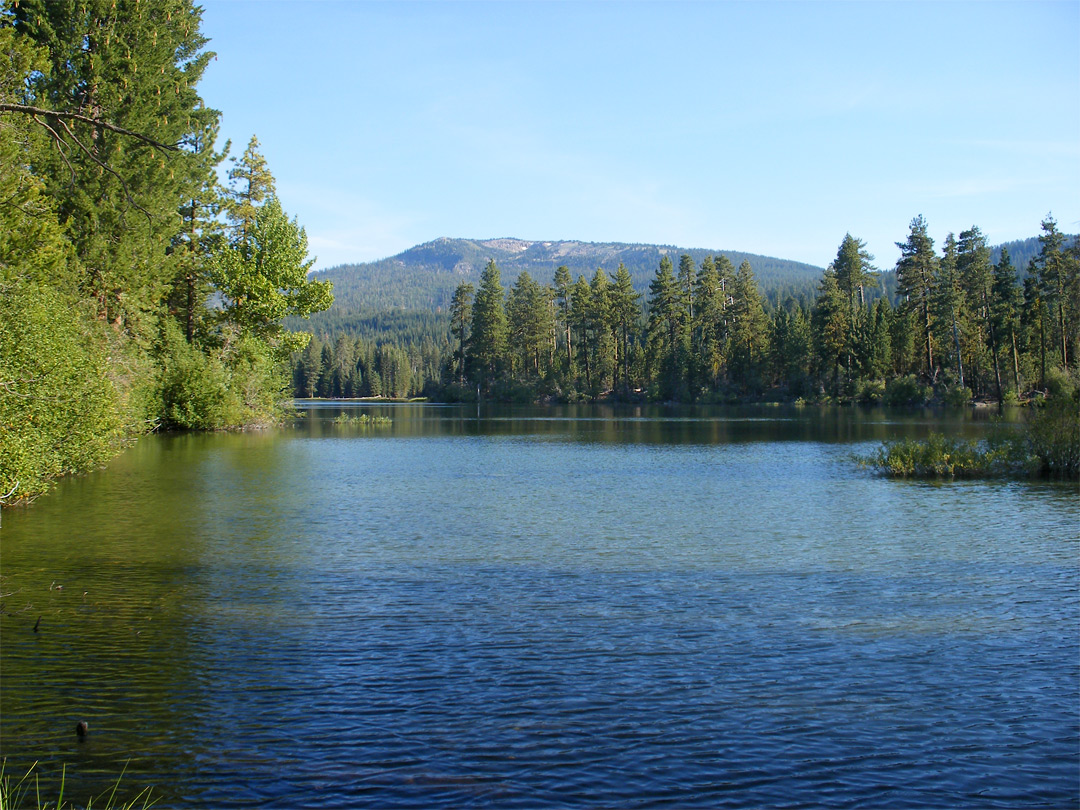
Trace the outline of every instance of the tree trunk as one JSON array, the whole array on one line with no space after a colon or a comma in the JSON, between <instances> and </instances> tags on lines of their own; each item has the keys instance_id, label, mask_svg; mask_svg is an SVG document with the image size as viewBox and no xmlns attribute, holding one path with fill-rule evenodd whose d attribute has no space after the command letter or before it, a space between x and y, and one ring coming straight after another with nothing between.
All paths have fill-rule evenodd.
<instances>
[{"instance_id":1,"label":"tree trunk","mask_svg":"<svg viewBox=\"0 0 1080 810\"><path fill-rule=\"evenodd\" d=\"M952 331L954 340L954 346L958 371L960 387L965 387L964 375L962 361L962 357L958 335L958 331L954 308L951 308Z\"/></svg>"},{"instance_id":2,"label":"tree trunk","mask_svg":"<svg viewBox=\"0 0 1080 810\"><path fill-rule=\"evenodd\" d=\"M1019 369L1018 352L1016 340L1015 328L1010 328L1011 338L1011 345L1013 362L1014 378L1017 396L1021 394L1021 385Z\"/></svg>"}]
</instances>

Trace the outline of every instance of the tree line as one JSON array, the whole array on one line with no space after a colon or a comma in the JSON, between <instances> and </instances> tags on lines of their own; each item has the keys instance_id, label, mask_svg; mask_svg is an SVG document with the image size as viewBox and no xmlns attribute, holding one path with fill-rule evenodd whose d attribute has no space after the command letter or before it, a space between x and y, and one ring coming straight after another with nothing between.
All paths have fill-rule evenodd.
<instances>
[{"instance_id":1,"label":"tree line","mask_svg":"<svg viewBox=\"0 0 1080 810\"><path fill-rule=\"evenodd\" d=\"M156 427L210 429L267 423L278 417L289 386L289 358L307 338L282 329L282 318L327 308L332 300L330 284L309 281L306 232L284 210L256 137L239 156L229 158L230 145L216 146L220 113L205 106L196 88L213 55L200 31L201 10L190 0L22 0L0 3L0 495L4 504L45 491L50 478L99 464L134 435Z\"/></svg>"},{"instance_id":2,"label":"tree line","mask_svg":"<svg viewBox=\"0 0 1080 810\"><path fill-rule=\"evenodd\" d=\"M1006 402L1047 388L1055 374L1076 376L1080 334L1080 246L1061 232L1051 215L1042 222L1038 254L1022 269L1014 266L1005 248L996 263L978 226L947 237L938 252L921 215L912 221L895 268L895 295L881 295L882 274L862 240L846 234L810 302L792 297L775 306L764 299L747 260L737 268L724 256L680 257L678 266L663 256L645 294L636 290L624 266L573 279L565 266L558 267L550 284L542 284L523 271L506 291L496 262L489 262L477 286L461 282L451 299L449 333L442 342L428 339L422 352L397 343L392 350L410 367L394 374L396 396L427 395L449 400L482 397L510 400L611 398L719 402L766 398L842 402L924 403L935 398L958 403L979 399ZM319 356L294 357L294 392L299 396L369 395L382 385L363 382L381 368L372 360L375 343L362 350L342 337L322 343ZM352 379L352 386L335 386L333 379Z\"/></svg>"}]
</instances>

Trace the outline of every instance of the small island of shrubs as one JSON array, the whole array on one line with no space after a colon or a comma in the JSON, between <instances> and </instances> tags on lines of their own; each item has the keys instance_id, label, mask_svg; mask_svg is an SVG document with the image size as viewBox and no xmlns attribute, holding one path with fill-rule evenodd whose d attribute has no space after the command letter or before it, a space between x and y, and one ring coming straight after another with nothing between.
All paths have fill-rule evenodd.
<instances>
[{"instance_id":1,"label":"small island of shrubs","mask_svg":"<svg viewBox=\"0 0 1080 810\"><path fill-rule=\"evenodd\" d=\"M1022 477L1070 480L1080 480L1080 388L1063 375L1054 378L1050 395L1045 401L1033 405L1030 418L1022 430L997 429L984 441L948 437L934 432L925 440L906 439L886 443L873 455L856 460L891 477L928 479Z\"/></svg>"}]
</instances>

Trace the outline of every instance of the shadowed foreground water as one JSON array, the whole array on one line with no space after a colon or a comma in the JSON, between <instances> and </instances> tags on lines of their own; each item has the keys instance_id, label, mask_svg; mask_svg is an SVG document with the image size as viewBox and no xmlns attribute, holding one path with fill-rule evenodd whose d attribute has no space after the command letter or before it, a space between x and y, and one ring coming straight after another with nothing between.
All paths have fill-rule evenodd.
<instances>
[{"instance_id":1,"label":"shadowed foreground water","mask_svg":"<svg viewBox=\"0 0 1080 810\"><path fill-rule=\"evenodd\" d=\"M152 784L161 806L374 807L1075 807L1080 799L1080 583L1077 540L1080 506L1075 487L1000 482L936 485L884 480L854 466L848 457L889 436L926 435L935 419L842 411L574 408L501 410L415 406L375 409L395 420L388 428L334 425L337 405L317 409L293 428L262 434L148 437L102 472L67 482L29 509L4 510L0 551L3 609L0 619L0 744L9 775L40 759L45 788L67 763L67 797L79 802L111 785L126 764L129 792ZM977 436L986 426L964 418L947 429ZM79 718L91 727L82 744L73 731Z\"/></svg>"}]
</instances>

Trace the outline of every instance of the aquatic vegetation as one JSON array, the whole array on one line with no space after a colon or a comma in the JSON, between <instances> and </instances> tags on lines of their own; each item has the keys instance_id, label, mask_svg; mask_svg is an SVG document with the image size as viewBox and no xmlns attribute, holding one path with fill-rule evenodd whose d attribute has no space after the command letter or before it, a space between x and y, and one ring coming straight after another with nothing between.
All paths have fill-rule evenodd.
<instances>
[{"instance_id":1,"label":"aquatic vegetation","mask_svg":"<svg viewBox=\"0 0 1080 810\"><path fill-rule=\"evenodd\" d=\"M372 414L351 415L341 414L332 421L336 425L346 425L366 427L385 427L392 424L392 419L389 417Z\"/></svg>"},{"instance_id":2,"label":"aquatic vegetation","mask_svg":"<svg viewBox=\"0 0 1080 810\"><path fill-rule=\"evenodd\" d=\"M936 478L1038 477L1073 480L1080 478L1080 415L1076 395L1066 393L1051 399L1035 408L1026 426L1021 431L998 431L985 441L954 438L933 432L926 440L905 439L886 443L872 456L856 458L859 463L877 469L890 477Z\"/></svg>"},{"instance_id":3,"label":"aquatic vegetation","mask_svg":"<svg viewBox=\"0 0 1080 810\"><path fill-rule=\"evenodd\" d=\"M63 800L66 781L66 766L62 766L59 790L55 802L42 797L37 761L16 781L6 773L6 759L0 762L0 810L9 808L26 807L55 810L73 810L77 805ZM135 796L127 801L117 801L117 794L126 766L110 790L88 800L85 805L85 810L137 810L146 810L157 803L150 787L144 788Z\"/></svg>"},{"instance_id":4,"label":"aquatic vegetation","mask_svg":"<svg viewBox=\"0 0 1080 810\"><path fill-rule=\"evenodd\" d=\"M972 477L979 478L1009 475L1015 462L1015 455L1002 447L991 447L984 443L971 440L952 438L935 432L925 440L905 439L884 444L873 456L858 459L860 463L876 468L892 477L936 478Z\"/></svg>"}]
</instances>

